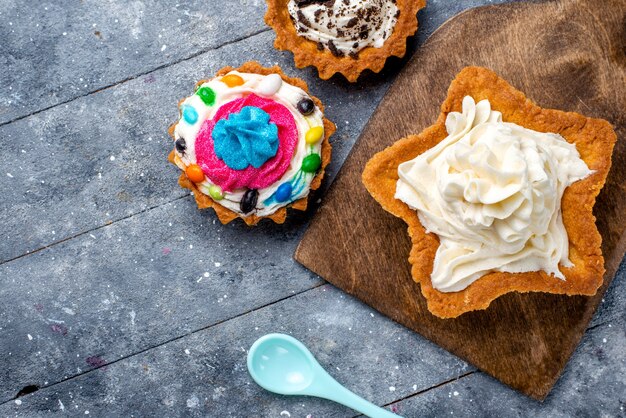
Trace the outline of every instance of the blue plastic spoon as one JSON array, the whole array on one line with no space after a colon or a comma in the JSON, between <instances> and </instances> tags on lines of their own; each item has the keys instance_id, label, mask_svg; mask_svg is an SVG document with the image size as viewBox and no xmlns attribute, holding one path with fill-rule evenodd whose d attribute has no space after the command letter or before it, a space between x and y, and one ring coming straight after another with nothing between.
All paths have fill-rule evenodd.
<instances>
[{"instance_id":1,"label":"blue plastic spoon","mask_svg":"<svg viewBox=\"0 0 626 418\"><path fill-rule=\"evenodd\" d=\"M268 391L284 395L305 395L319 397L334 401L351 408L372 418L398 418L400 417L367 401L345 388L330 376L319 364L304 344L292 337L284 334L268 334L258 339L250 348L247 359L248 370L255 382Z\"/></svg>"}]
</instances>

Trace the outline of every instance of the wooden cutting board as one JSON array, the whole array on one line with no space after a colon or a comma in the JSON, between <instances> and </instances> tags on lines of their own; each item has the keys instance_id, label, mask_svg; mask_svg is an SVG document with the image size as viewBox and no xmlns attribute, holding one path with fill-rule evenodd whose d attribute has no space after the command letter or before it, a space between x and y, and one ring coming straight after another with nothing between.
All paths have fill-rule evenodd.
<instances>
[{"instance_id":1,"label":"wooden cutting board","mask_svg":"<svg viewBox=\"0 0 626 418\"><path fill-rule=\"evenodd\" d=\"M624 254L626 245L626 63L626 0L569 0L564 1L521 3L483 7L465 12L448 21L436 31L402 71L374 114L337 177L296 251L295 259L322 277L396 321L421 334L505 383L537 399L543 399L549 392L583 334ZM361 181L361 173L366 162L372 155L406 135L419 132L435 121L450 82L461 69L469 65L485 66L492 69L542 107L554 108L606 119L614 125L618 135L611 173L594 209L602 238L607 272L603 286L594 297L570 297L538 293L526 294L509 294L494 301L486 311L471 312L454 319L441 320L429 313L419 287L411 278L408 257L410 242L403 222L384 211L365 189Z\"/></svg>"}]
</instances>

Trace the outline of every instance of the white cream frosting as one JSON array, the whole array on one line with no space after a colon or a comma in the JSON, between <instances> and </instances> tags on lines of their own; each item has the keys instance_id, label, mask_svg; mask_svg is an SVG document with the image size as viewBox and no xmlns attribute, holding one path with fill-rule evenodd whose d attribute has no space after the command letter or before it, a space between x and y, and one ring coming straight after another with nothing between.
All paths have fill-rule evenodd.
<instances>
[{"instance_id":1,"label":"white cream frosting","mask_svg":"<svg viewBox=\"0 0 626 418\"><path fill-rule=\"evenodd\" d=\"M512 123L502 122L502 113L492 110L489 100L483 100L476 104L471 96L463 98L463 111L449 113L446 120L447 137L434 147L415 158L398 166L399 177L395 197L417 210L420 221L427 231L438 235L440 243L436 253L431 279L434 288L443 292L461 291L482 276L493 271L516 273L542 270L564 280L559 264L570 267L568 236L562 220L561 199L567 186L592 174L575 147L558 134L537 132Z\"/></svg>"},{"instance_id":2,"label":"white cream frosting","mask_svg":"<svg viewBox=\"0 0 626 418\"><path fill-rule=\"evenodd\" d=\"M398 9L394 0L340 0L301 2L290 0L288 4L288 10L295 23L298 34L314 42L321 43L333 51L330 41L340 54L346 54L355 53L366 47L380 48L391 34L397 21Z\"/></svg>"},{"instance_id":3,"label":"white cream frosting","mask_svg":"<svg viewBox=\"0 0 626 418\"><path fill-rule=\"evenodd\" d=\"M265 205L264 201L272 196L281 184L292 179L298 174L304 158L311 153L321 153L322 140L312 145L306 143L305 135L309 128L316 126L323 126L323 114L316 105L313 113L307 116L302 115L296 108L298 101L309 96L306 91L282 81L277 90L270 88L272 93L271 98L286 107L293 115L298 131L298 142L288 169L278 181L268 187L259 189L258 203L253 213L258 216L266 216L270 215L280 208L309 194L311 180L315 177L315 173L301 173L304 187L287 202L273 202ZM218 109L224 104L250 93L271 93L266 90L268 85L274 84L276 78L274 74L266 76L253 73L244 73L233 71L227 74L234 74L243 78L244 84L240 86L230 87L220 81L221 77L212 79L198 87L210 87L215 93L215 102L209 106L204 103L199 96L195 94L185 99L181 105L190 105L198 112L198 121L193 124L189 124L181 117L175 128L175 139L184 138L187 146L184 154L177 153L179 161L176 165L184 171L189 164L197 164L195 149L195 141L202 125L205 120L213 118ZM239 214L246 215L241 212L240 205L241 200L246 190L244 189L225 193L224 199L218 201L219 204ZM213 184L207 176L204 182L196 184L202 192L209 196L209 189Z\"/></svg>"}]
</instances>

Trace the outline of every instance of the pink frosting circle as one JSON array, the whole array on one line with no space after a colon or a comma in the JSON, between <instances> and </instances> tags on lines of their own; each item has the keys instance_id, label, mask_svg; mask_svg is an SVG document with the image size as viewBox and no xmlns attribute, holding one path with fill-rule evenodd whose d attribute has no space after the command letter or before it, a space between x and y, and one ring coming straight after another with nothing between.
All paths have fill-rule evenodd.
<instances>
[{"instance_id":1,"label":"pink frosting circle","mask_svg":"<svg viewBox=\"0 0 626 418\"><path fill-rule=\"evenodd\" d=\"M244 188L258 189L267 187L279 180L288 169L297 144L298 134L296 123L292 114L285 106L273 100L263 98L254 94L250 94L222 105L212 119L207 119L200 128L195 144L195 148L197 163L211 182L219 186L225 191L231 191L235 189ZM215 153L212 132L215 125L220 119L226 118L232 113L239 112L243 106L255 106L270 114L270 121L277 125L279 144L276 155L268 160L258 169L250 165L242 170L235 170L227 166L224 161L218 158Z\"/></svg>"}]
</instances>

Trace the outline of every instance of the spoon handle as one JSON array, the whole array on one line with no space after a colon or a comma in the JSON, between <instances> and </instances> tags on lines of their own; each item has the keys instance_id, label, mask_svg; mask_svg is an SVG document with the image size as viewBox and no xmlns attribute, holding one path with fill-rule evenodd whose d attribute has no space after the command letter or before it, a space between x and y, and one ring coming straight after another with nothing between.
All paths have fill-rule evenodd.
<instances>
[{"instance_id":1,"label":"spoon handle","mask_svg":"<svg viewBox=\"0 0 626 418\"><path fill-rule=\"evenodd\" d=\"M315 395L321 397L337 402L355 410L371 418L401 418L401 417L366 400L360 397L343 386L327 374L323 378L318 381L317 390Z\"/></svg>"}]
</instances>

